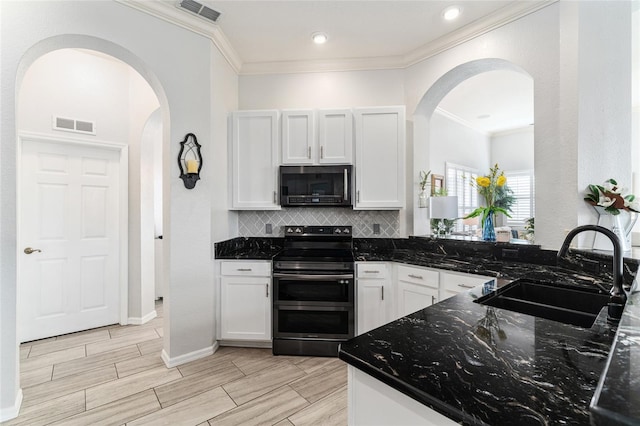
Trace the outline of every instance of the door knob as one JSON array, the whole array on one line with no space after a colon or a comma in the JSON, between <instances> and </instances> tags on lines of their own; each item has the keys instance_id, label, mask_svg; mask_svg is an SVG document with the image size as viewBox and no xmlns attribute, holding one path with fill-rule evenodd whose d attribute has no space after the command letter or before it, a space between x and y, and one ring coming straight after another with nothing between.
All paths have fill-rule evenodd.
<instances>
[{"instance_id":1,"label":"door knob","mask_svg":"<svg viewBox=\"0 0 640 426\"><path fill-rule=\"evenodd\" d=\"M31 254L35 252L41 252L41 250L39 249L34 249L30 247L28 247L24 249L24 253L27 254Z\"/></svg>"}]
</instances>

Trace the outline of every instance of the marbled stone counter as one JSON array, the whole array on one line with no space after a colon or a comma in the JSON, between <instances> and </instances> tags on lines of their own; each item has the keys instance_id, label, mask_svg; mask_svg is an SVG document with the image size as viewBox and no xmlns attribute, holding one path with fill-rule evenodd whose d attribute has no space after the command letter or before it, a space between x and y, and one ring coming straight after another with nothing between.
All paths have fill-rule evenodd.
<instances>
[{"instance_id":1,"label":"marbled stone counter","mask_svg":"<svg viewBox=\"0 0 640 426\"><path fill-rule=\"evenodd\" d=\"M266 260L270 260L279 252L283 249L283 238L264 238L242 237L238 237L232 239L220 242L214 244L214 254L216 259L243 259Z\"/></svg>"},{"instance_id":2,"label":"marbled stone counter","mask_svg":"<svg viewBox=\"0 0 640 426\"><path fill-rule=\"evenodd\" d=\"M604 370L615 332L606 322L606 309L602 310L594 325L588 329L476 304L473 300L482 296L483 285L470 290L359 336L341 345L340 358L401 392L463 424L482 425L516 424L521 425L565 424L586 425L590 422L589 402L595 391L600 376Z\"/></svg>"}]
</instances>

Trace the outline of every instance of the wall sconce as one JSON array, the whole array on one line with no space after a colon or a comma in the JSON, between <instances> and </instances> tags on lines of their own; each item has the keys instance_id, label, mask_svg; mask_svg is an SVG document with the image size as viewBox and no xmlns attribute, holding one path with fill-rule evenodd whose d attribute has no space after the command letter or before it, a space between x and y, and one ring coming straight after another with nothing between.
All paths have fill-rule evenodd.
<instances>
[{"instance_id":1,"label":"wall sconce","mask_svg":"<svg viewBox=\"0 0 640 426\"><path fill-rule=\"evenodd\" d=\"M192 133L188 133L183 141L180 142L181 146L178 156L178 163L180 170L180 177L183 181L186 188L189 189L193 189L200 178L199 174L202 167L203 162L200 150L201 145L198 144L196 136Z\"/></svg>"}]
</instances>

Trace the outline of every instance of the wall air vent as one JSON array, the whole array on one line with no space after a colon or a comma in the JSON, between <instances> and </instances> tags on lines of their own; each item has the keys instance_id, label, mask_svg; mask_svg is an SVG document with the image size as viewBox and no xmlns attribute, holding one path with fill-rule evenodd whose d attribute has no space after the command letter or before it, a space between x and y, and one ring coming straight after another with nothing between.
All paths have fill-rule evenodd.
<instances>
[{"instance_id":1,"label":"wall air vent","mask_svg":"<svg viewBox=\"0 0 640 426\"><path fill-rule=\"evenodd\" d=\"M218 12L194 0L180 0L176 6L197 15L216 24L221 14Z\"/></svg>"},{"instance_id":2,"label":"wall air vent","mask_svg":"<svg viewBox=\"0 0 640 426\"><path fill-rule=\"evenodd\" d=\"M93 122L72 119L68 118L58 117L53 117L53 129L56 130L88 134L95 135L95 123Z\"/></svg>"}]
</instances>

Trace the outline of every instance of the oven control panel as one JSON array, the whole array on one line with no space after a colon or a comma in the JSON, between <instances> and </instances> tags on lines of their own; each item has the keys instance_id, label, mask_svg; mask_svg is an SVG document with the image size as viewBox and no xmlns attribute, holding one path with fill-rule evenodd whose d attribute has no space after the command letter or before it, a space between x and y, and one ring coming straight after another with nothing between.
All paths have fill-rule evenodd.
<instances>
[{"instance_id":1,"label":"oven control panel","mask_svg":"<svg viewBox=\"0 0 640 426\"><path fill-rule=\"evenodd\" d=\"M285 236L329 236L333 235L338 236L352 236L352 226L285 226Z\"/></svg>"}]
</instances>

